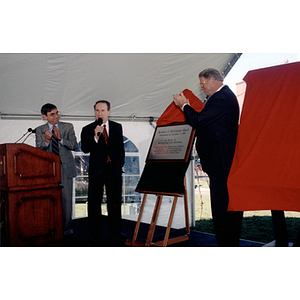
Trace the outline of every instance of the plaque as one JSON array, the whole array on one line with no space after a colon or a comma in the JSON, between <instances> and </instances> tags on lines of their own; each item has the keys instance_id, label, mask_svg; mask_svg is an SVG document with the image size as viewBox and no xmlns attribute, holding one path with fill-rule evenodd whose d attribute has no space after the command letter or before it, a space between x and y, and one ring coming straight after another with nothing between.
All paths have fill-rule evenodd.
<instances>
[{"instance_id":1,"label":"plaque","mask_svg":"<svg viewBox=\"0 0 300 300\"><path fill-rule=\"evenodd\" d=\"M177 124L175 125L157 126L151 143L147 158L147 161L183 161L187 163L194 136L195 131L190 125L186 124Z\"/></svg>"}]
</instances>

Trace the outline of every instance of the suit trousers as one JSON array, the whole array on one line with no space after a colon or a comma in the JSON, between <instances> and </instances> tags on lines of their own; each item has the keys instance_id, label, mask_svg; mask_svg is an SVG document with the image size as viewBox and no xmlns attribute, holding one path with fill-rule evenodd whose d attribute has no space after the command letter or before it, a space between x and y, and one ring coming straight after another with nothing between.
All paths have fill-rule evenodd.
<instances>
[{"instance_id":1,"label":"suit trousers","mask_svg":"<svg viewBox=\"0 0 300 300\"><path fill-rule=\"evenodd\" d=\"M105 192L106 190L108 218L110 236L114 237L118 237L121 233L121 212L122 190L122 172L117 168L115 168L111 162L106 164L106 168L99 172L98 176L89 178L88 199L88 213L89 229L92 236L96 240L100 239L103 232L102 215L101 205L105 186Z\"/></svg>"},{"instance_id":2,"label":"suit trousers","mask_svg":"<svg viewBox=\"0 0 300 300\"><path fill-rule=\"evenodd\" d=\"M288 236L287 228L285 218L284 211L272 210L271 211L272 218L274 230L276 241L276 246L279 247L284 247L288 246L289 239Z\"/></svg>"},{"instance_id":3,"label":"suit trousers","mask_svg":"<svg viewBox=\"0 0 300 300\"><path fill-rule=\"evenodd\" d=\"M65 236L68 235L73 234L72 223L72 200L73 182L73 178L69 178L63 168L61 168L61 179L63 187L62 192L62 206L63 226L63 232Z\"/></svg>"},{"instance_id":4,"label":"suit trousers","mask_svg":"<svg viewBox=\"0 0 300 300\"><path fill-rule=\"evenodd\" d=\"M227 211L229 200L227 184L227 180L229 171L221 171L209 174L210 184L211 208L215 234L216 239L219 246L239 246L239 241L243 216L243 212Z\"/></svg>"}]
</instances>

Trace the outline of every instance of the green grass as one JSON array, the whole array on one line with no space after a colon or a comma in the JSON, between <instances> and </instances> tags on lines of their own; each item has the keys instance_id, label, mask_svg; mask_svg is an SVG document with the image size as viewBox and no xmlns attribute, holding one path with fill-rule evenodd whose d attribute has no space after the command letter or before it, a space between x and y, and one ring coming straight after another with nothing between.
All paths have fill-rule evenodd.
<instances>
[{"instance_id":1,"label":"green grass","mask_svg":"<svg viewBox=\"0 0 300 300\"><path fill-rule=\"evenodd\" d=\"M242 239L260 242L265 243L269 243L275 239L272 220L271 211L251 211L247 212L244 212L244 216L242 225L241 238ZM195 215L196 223L194 228L191 228L194 230L209 233L214 233L213 228L212 216L211 212L210 203L210 195L202 193L202 200L203 204L201 210L201 199L199 194L195 194ZM286 222L290 241L295 240L300 228L300 212L285 212ZM200 184L202 188L208 188L207 182L201 180Z\"/></svg>"}]
</instances>

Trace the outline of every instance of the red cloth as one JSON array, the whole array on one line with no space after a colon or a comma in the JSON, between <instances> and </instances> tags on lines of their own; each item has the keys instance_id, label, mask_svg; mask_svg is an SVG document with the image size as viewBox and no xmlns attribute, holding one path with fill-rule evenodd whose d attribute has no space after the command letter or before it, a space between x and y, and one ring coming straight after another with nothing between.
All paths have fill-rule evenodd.
<instances>
[{"instance_id":1,"label":"red cloth","mask_svg":"<svg viewBox=\"0 0 300 300\"><path fill-rule=\"evenodd\" d=\"M183 112L181 108L177 106L176 106L174 102L172 102L163 113L157 121L156 124L158 126L167 125L173 123L184 123L186 120ZM203 109L204 105L202 101L197 97L190 91L190 90L186 89L182 92L188 100L189 99L190 104L192 108L193 108L198 112L199 112Z\"/></svg>"},{"instance_id":2,"label":"red cloth","mask_svg":"<svg viewBox=\"0 0 300 300\"><path fill-rule=\"evenodd\" d=\"M244 79L247 86L238 134L236 150L228 180L229 200L228 210L237 211L270 210L300 211L300 92L300 62L287 64L248 72Z\"/></svg>"}]
</instances>

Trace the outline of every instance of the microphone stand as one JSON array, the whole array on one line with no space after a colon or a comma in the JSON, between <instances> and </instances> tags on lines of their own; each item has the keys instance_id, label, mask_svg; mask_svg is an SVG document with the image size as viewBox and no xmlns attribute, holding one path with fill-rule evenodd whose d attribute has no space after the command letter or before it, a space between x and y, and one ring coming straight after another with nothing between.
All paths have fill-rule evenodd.
<instances>
[{"instance_id":1,"label":"microphone stand","mask_svg":"<svg viewBox=\"0 0 300 300\"><path fill-rule=\"evenodd\" d=\"M19 142L22 138L23 138L29 133L30 133L29 136L31 133L35 133L37 131L35 129L29 128L28 128L27 132L24 133L15 143ZM28 137L25 139L26 140ZM23 142L24 144L24 141Z\"/></svg>"},{"instance_id":2,"label":"microphone stand","mask_svg":"<svg viewBox=\"0 0 300 300\"><path fill-rule=\"evenodd\" d=\"M24 143L28 138L31 134L36 133L36 131L34 128L27 136L23 141L22 143Z\"/></svg>"},{"instance_id":3,"label":"microphone stand","mask_svg":"<svg viewBox=\"0 0 300 300\"><path fill-rule=\"evenodd\" d=\"M15 143L19 142L22 138L28 134L28 131L22 135Z\"/></svg>"}]
</instances>

